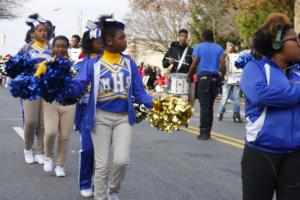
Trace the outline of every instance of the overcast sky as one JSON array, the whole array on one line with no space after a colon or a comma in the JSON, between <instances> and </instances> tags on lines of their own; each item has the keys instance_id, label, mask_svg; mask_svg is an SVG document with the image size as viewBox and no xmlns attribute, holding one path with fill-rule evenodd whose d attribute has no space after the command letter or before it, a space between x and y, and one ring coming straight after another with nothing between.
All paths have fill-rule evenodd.
<instances>
[{"instance_id":1,"label":"overcast sky","mask_svg":"<svg viewBox=\"0 0 300 200\"><path fill-rule=\"evenodd\" d=\"M82 30L85 31L84 27L88 18L89 19L95 20L102 14L109 14L113 13L116 20L122 20L125 14L129 12L128 0L30 0L24 4L22 8L19 8L18 12L21 16L20 18L10 21L5 20L0 22L0 34L5 33L7 38L5 47L0 45L0 55L7 53L15 53L25 44L24 40L26 32L29 28L25 23L27 16L35 12L39 13L42 17L51 21L56 27L55 35L64 35L70 38L74 34L78 33L79 16L82 12Z\"/></svg>"}]
</instances>

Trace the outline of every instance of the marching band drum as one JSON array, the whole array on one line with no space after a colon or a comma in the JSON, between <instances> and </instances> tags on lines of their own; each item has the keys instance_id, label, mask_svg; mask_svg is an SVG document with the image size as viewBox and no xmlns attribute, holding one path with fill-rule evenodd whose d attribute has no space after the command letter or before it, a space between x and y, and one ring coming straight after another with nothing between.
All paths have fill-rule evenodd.
<instances>
[{"instance_id":1,"label":"marching band drum","mask_svg":"<svg viewBox=\"0 0 300 200\"><path fill-rule=\"evenodd\" d=\"M186 100L188 99L189 91L189 84L187 80L187 74L179 73L167 73L166 75L160 78L156 81L156 85L155 90L156 92L160 93L159 96L166 96L164 95L178 97ZM172 58L166 57L166 59L171 59L178 63L186 64L188 64L183 61L180 61ZM170 69L174 66L172 66L168 68ZM164 94L161 93L166 93Z\"/></svg>"},{"instance_id":2,"label":"marching band drum","mask_svg":"<svg viewBox=\"0 0 300 200\"><path fill-rule=\"evenodd\" d=\"M187 74L177 73L173 73L169 75L168 82L168 92L169 94L178 95L188 95L189 91L189 84L187 80Z\"/></svg>"}]
</instances>

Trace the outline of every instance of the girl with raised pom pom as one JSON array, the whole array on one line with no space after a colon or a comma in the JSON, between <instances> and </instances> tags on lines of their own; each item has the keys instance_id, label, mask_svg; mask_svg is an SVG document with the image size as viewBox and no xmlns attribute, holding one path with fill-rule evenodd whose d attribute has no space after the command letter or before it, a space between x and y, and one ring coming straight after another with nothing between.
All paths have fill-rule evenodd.
<instances>
[{"instance_id":1,"label":"girl with raised pom pom","mask_svg":"<svg viewBox=\"0 0 300 200\"><path fill-rule=\"evenodd\" d=\"M36 162L39 164L44 164L44 128L42 102L41 98L33 101L25 100L23 101L24 115L24 136L25 146L24 150L25 162L30 164ZM30 26L34 36L34 41L27 44L20 50L19 54L28 54L33 61L36 67L43 61L49 59L51 55L50 47L47 40L47 32L46 21L37 14L33 14L27 18L26 23ZM34 157L33 154L32 148L35 132L37 137L36 147L36 154Z\"/></svg>"},{"instance_id":2,"label":"girl with raised pom pom","mask_svg":"<svg viewBox=\"0 0 300 200\"><path fill-rule=\"evenodd\" d=\"M71 105L61 105L57 100L57 93L63 91L59 88L63 87L64 82L71 79L71 69L72 63L68 56L69 40L64 36L56 36L53 41L53 56L50 61L42 62L34 75L41 78L41 91L43 99L45 130L44 143L45 141L45 151L44 172L52 172L53 168L54 144L57 136L57 143L56 164L55 173L57 177L62 177L66 176L64 165L65 164L70 134L73 128L75 112L75 104Z\"/></svg>"}]
</instances>

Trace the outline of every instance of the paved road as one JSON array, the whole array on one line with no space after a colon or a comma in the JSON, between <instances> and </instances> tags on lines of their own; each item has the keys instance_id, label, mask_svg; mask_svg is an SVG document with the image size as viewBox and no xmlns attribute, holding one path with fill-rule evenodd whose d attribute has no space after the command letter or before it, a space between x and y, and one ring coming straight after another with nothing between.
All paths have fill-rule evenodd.
<instances>
[{"instance_id":1,"label":"paved road","mask_svg":"<svg viewBox=\"0 0 300 200\"><path fill-rule=\"evenodd\" d=\"M199 141L195 139L195 129L199 124L199 108L197 103L195 107L196 112L191 121L189 130L176 132L172 134L164 134L150 127L146 121L134 127L134 138L131 156L131 164L121 192L121 199L128 200L241 200L240 162L242 149L229 143L240 144L232 138L243 139L244 133L244 124L236 124L232 122L230 110L225 116L223 122L215 122L213 131L230 137L221 137L216 135L214 140L208 141ZM66 166L67 178L58 178L51 174L44 173L42 167L38 165L26 165L23 160L23 141L13 128L22 126L19 100L11 97L6 89L0 88L0 138L0 200L81 200L77 184L78 166L79 137L78 133L73 133L71 138Z\"/></svg>"}]
</instances>

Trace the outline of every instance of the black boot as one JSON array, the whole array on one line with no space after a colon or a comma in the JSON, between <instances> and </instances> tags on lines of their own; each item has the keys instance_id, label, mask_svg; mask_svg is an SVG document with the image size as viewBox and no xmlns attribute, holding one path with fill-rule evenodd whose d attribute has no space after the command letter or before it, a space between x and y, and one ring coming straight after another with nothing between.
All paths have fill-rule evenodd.
<instances>
[{"instance_id":1,"label":"black boot","mask_svg":"<svg viewBox=\"0 0 300 200\"><path fill-rule=\"evenodd\" d=\"M218 120L221 121L223 120L223 113L218 113Z\"/></svg>"},{"instance_id":2,"label":"black boot","mask_svg":"<svg viewBox=\"0 0 300 200\"><path fill-rule=\"evenodd\" d=\"M197 139L202 140L209 140L211 137L210 131L206 129L200 129L200 133L197 137Z\"/></svg>"},{"instance_id":3,"label":"black boot","mask_svg":"<svg viewBox=\"0 0 300 200\"><path fill-rule=\"evenodd\" d=\"M236 123L243 123L243 121L241 119L239 114L234 114L233 117L233 121Z\"/></svg>"}]
</instances>

